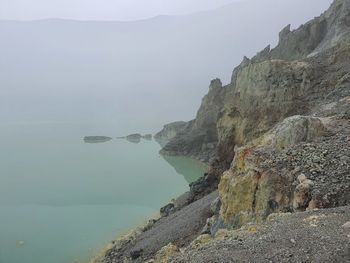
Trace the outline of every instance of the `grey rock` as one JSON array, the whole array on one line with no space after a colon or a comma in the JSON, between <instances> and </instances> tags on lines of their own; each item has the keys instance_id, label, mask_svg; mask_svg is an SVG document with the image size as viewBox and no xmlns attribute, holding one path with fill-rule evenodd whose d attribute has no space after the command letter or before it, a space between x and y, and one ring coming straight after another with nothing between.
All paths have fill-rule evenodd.
<instances>
[{"instance_id":1,"label":"grey rock","mask_svg":"<svg viewBox=\"0 0 350 263\"><path fill-rule=\"evenodd\" d=\"M107 136L85 136L83 139L85 143L102 143L112 140L112 138Z\"/></svg>"},{"instance_id":2,"label":"grey rock","mask_svg":"<svg viewBox=\"0 0 350 263\"><path fill-rule=\"evenodd\" d=\"M221 202L219 197L217 198L212 202L210 207L211 211L214 215L219 213L221 205Z\"/></svg>"},{"instance_id":3,"label":"grey rock","mask_svg":"<svg viewBox=\"0 0 350 263\"><path fill-rule=\"evenodd\" d=\"M180 132L183 131L188 124L187 122L177 121L179 122L175 122L164 125L163 129L161 131L154 135L154 139L162 146L164 146Z\"/></svg>"},{"instance_id":4,"label":"grey rock","mask_svg":"<svg viewBox=\"0 0 350 263\"><path fill-rule=\"evenodd\" d=\"M152 134L146 134L142 136L143 139L148 140L152 140Z\"/></svg>"},{"instance_id":5,"label":"grey rock","mask_svg":"<svg viewBox=\"0 0 350 263\"><path fill-rule=\"evenodd\" d=\"M160 209L160 213L162 217L165 217L173 213L174 211L175 213L175 205L172 203L170 203Z\"/></svg>"},{"instance_id":6,"label":"grey rock","mask_svg":"<svg viewBox=\"0 0 350 263\"><path fill-rule=\"evenodd\" d=\"M128 140L130 142L135 143L139 143L142 137L142 135L137 133L138 134L131 134L127 136L126 135L126 140Z\"/></svg>"}]
</instances>

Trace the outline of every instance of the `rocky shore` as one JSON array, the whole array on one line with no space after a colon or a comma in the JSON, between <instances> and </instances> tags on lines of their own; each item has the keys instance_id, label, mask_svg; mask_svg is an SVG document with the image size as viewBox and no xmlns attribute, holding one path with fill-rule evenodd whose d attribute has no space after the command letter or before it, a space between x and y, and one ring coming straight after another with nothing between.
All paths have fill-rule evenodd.
<instances>
[{"instance_id":1,"label":"rocky shore","mask_svg":"<svg viewBox=\"0 0 350 263\"><path fill-rule=\"evenodd\" d=\"M112 246L98 262L302 262L350 262L350 58L350 0L335 0L326 12L293 31L287 26L280 32L278 45L272 49L268 46L251 59L245 57L240 65L234 69L230 83L224 86L218 78L212 81L194 120L166 125L163 129L154 138L164 144L161 154L188 156L209 164L211 168L203 177L190 185L190 191L160 209L161 216L130 237L115 241Z\"/></svg>"}]
</instances>

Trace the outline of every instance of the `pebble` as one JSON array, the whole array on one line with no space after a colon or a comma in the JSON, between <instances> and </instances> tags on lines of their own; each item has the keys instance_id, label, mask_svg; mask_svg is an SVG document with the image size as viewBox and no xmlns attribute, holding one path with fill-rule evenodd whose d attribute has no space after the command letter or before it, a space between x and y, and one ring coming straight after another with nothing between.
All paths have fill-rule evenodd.
<instances>
[{"instance_id":1,"label":"pebble","mask_svg":"<svg viewBox=\"0 0 350 263\"><path fill-rule=\"evenodd\" d=\"M350 221L346 222L346 223L342 225L343 228L348 229L350 230Z\"/></svg>"}]
</instances>

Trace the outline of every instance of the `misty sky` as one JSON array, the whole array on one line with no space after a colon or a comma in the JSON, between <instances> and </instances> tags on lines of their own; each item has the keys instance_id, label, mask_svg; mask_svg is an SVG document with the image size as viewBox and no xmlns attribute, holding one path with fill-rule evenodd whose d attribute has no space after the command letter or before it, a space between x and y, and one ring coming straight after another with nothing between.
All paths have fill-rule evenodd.
<instances>
[{"instance_id":1,"label":"misty sky","mask_svg":"<svg viewBox=\"0 0 350 263\"><path fill-rule=\"evenodd\" d=\"M0 0L0 19L19 20L32 20L50 18L58 18L84 20L135 20L142 19L159 15L181 15L200 11L213 9L236 1L246 1L244 0Z\"/></svg>"},{"instance_id":2,"label":"misty sky","mask_svg":"<svg viewBox=\"0 0 350 263\"><path fill-rule=\"evenodd\" d=\"M83 121L113 123L123 127L128 123L135 126L130 132L140 131L141 127L148 126L158 130L164 123L180 120L189 120L194 117L203 96L207 93L210 80L219 77L225 85L230 82L232 71L242 60L243 56L251 57L268 45L276 46L280 30L289 23L294 28L320 14L330 6L331 0L239 0L159 0L135 0L0 0L0 124L4 122L68 122L78 122ZM134 22L93 21L87 22L54 19L25 22L5 21L1 19L22 20L36 20L46 18L60 18L84 20L114 20L137 19L164 14L173 14L197 13L185 16L166 16ZM196 13L204 9L216 9L206 12ZM218 7L227 4L223 9Z\"/></svg>"}]
</instances>

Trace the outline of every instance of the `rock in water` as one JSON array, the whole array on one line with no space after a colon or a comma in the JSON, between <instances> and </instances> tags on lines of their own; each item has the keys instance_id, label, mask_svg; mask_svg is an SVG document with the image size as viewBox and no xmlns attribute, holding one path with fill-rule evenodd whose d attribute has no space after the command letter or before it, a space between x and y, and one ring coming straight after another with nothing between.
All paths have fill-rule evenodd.
<instances>
[{"instance_id":1,"label":"rock in water","mask_svg":"<svg viewBox=\"0 0 350 263\"><path fill-rule=\"evenodd\" d=\"M103 136L85 136L83 139L85 143L102 143L112 140L112 138L111 137Z\"/></svg>"},{"instance_id":2,"label":"rock in water","mask_svg":"<svg viewBox=\"0 0 350 263\"><path fill-rule=\"evenodd\" d=\"M143 135L142 138L146 140L152 140L152 134L145 134L147 135Z\"/></svg>"},{"instance_id":3,"label":"rock in water","mask_svg":"<svg viewBox=\"0 0 350 263\"><path fill-rule=\"evenodd\" d=\"M139 143L142 137L140 133L139 135L138 133L136 134L131 134L127 136L126 135L126 139L130 142L135 143Z\"/></svg>"},{"instance_id":4,"label":"rock in water","mask_svg":"<svg viewBox=\"0 0 350 263\"><path fill-rule=\"evenodd\" d=\"M22 240L20 240L16 242L17 246L22 246L26 243Z\"/></svg>"}]
</instances>

